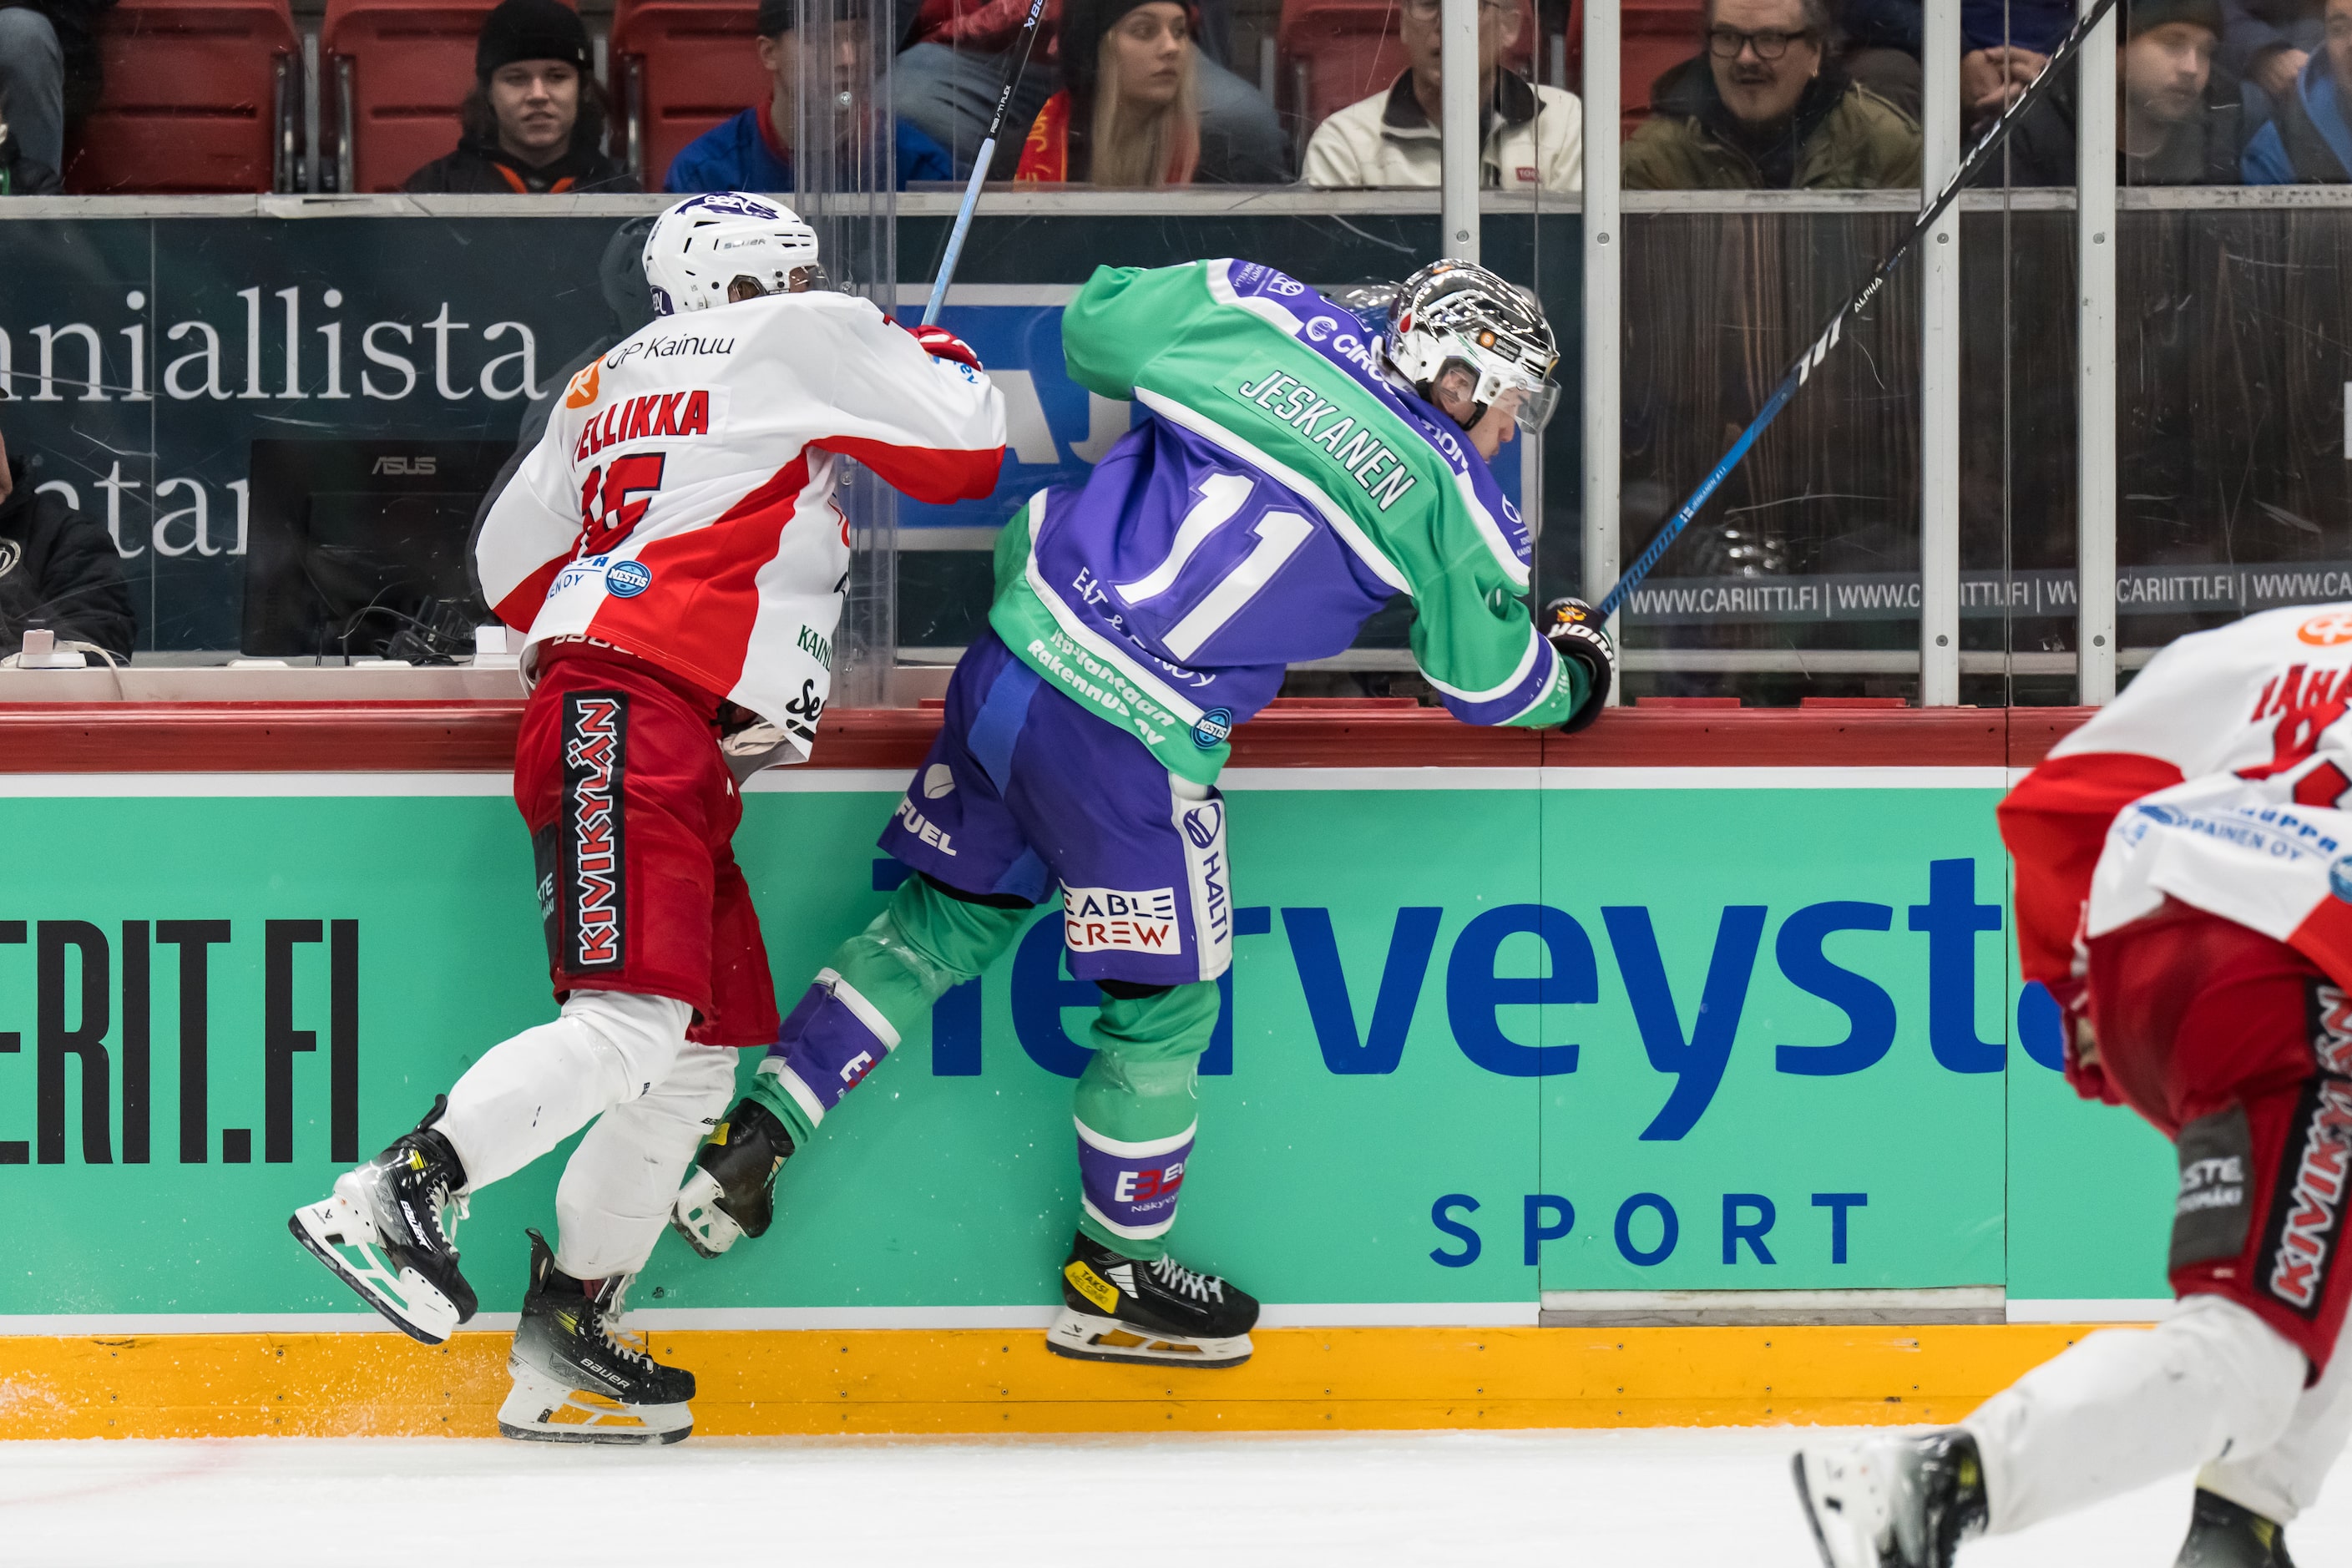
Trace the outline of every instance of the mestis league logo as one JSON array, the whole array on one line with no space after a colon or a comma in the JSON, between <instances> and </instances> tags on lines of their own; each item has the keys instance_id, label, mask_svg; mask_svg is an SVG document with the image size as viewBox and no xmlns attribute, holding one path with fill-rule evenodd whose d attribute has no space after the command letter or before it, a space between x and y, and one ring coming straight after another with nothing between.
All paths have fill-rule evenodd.
<instances>
[{"instance_id":1,"label":"mestis league logo","mask_svg":"<svg viewBox=\"0 0 2352 1568\"><path fill-rule=\"evenodd\" d=\"M605 571L606 590L614 595L624 598L632 598L641 594L650 586L653 577L651 571L639 561L629 559L613 563Z\"/></svg>"},{"instance_id":2,"label":"mestis league logo","mask_svg":"<svg viewBox=\"0 0 2352 1568\"><path fill-rule=\"evenodd\" d=\"M1229 708L1220 707L1206 710L1193 725L1191 733L1195 745L1202 750L1211 750L1228 740L1234 728L1234 714Z\"/></svg>"}]
</instances>

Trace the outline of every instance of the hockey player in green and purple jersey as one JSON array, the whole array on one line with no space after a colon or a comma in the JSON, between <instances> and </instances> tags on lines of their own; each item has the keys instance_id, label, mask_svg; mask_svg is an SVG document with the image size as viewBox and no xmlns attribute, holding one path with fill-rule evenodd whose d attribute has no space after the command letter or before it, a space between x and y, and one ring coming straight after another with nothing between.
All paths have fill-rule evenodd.
<instances>
[{"instance_id":1,"label":"hockey player in green and purple jersey","mask_svg":"<svg viewBox=\"0 0 2352 1568\"><path fill-rule=\"evenodd\" d=\"M1521 420L1538 424L1553 405L1554 336L1529 296L1482 268L1442 261L1408 279L1374 321L1265 266L1222 260L1157 269L1099 269L1065 312L1069 373L1094 394L1138 404L1143 417L1080 485L1039 491L1001 535L990 630L967 651L949 688L943 730L880 842L913 871L884 914L840 947L786 1020L750 1092L705 1147L675 1210L678 1228L707 1257L768 1226L775 1173L856 1083L927 1020L932 1002L1004 952L1039 901L1059 899L1070 972L1105 993L1075 1103L1083 1201L1048 1347L1067 1356L1208 1367L1246 1360L1258 1303L1220 1278L1180 1266L1166 1248L1197 1125L1195 1064L1211 1041L1233 934L1223 799L1214 786L1234 728L1277 693L1287 665L1343 651L1368 618L1402 594L1414 601L1412 650L1448 708L1470 723L1581 727L1606 700L1614 651L1583 605L1560 601L1539 633L1527 608L1530 536L1486 465Z\"/></svg>"}]
</instances>

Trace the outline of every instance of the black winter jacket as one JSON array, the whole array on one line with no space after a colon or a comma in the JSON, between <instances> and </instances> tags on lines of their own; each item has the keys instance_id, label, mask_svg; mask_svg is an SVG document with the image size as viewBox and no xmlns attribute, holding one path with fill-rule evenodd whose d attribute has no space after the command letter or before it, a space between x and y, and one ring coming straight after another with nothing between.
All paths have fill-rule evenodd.
<instances>
[{"instance_id":1,"label":"black winter jacket","mask_svg":"<svg viewBox=\"0 0 2352 1568\"><path fill-rule=\"evenodd\" d=\"M63 640L86 641L105 648L122 660L130 658L136 637L136 616L114 544L103 524L68 507L58 496L35 492L24 460L12 458L8 466L14 489L0 508L0 654L16 652L28 622L41 619Z\"/></svg>"},{"instance_id":2,"label":"black winter jacket","mask_svg":"<svg viewBox=\"0 0 2352 1568\"><path fill-rule=\"evenodd\" d=\"M556 162L535 169L517 162L498 147L467 139L452 153L420 167L404 182L404 190L412 194L465 194L635 193L641 188L616 160L596 150L575 147Z\"/></svg>"}]
</instances>

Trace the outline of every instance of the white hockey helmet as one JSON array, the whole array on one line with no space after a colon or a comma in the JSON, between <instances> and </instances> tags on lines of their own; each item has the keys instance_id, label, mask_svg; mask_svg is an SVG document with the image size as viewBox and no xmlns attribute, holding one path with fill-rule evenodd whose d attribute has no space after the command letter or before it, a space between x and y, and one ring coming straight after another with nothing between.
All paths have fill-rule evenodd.
<instances>
[{"instance_id":1,"label":"white hockey helmet","mask_svg":"<svg viewBox=\"0 0 2352 1568\"><path fill-rule=\"evenodd\" d=\"M790 206L762 196L737 192L716 192L691 196L669 207L656 221L644 245L643 265L657 315L695 311L728 303L730 284L746 277L769 294L790 291L793 272L803 268L818 274L819 250L815 232Z\"/></svg>"},{"instance_id":2,"label":"white hockey helmet","mask_svg":"<svg viewBox=\"0 0 2352 1568\"><path fill-rule=\"evenodd\" d=\"M1475 376L1474 423L1504 391L1516 388L1525 393L1517 421L1525 427L1541 429L1558 405L1559 387L1549 379L1558 357L1557 342L1539 305L1528 293L1482 266L1459 260L1442 260L1421 269L1398 286L1389 311L1385 353L1390 362L1425 399L1445 368L1459 363Z\"/></svg>"}]
</instances>

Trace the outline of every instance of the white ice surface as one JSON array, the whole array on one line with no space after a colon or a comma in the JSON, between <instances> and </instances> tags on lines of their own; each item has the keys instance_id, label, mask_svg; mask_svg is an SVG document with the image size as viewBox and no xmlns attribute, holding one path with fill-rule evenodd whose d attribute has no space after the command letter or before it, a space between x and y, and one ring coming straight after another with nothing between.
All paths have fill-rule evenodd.
<instances>
[{"instance_id":1,"label":"white ice surface","mask_svg":"<svg viewBox=\"0 0 2352 1568\"><path fill-rule=\"evenodd\" d=\"M387 1564L405 1568L677 1563L709 1568L776 1563L1225 1568L1225 1564L1477 1564L1481 1568L1819 1568L1786 1477L1790 1450L1834 1433L1784 1428L1544 1433L1125 1437L1094 1439L695 1441L664 1451L557 1448L493 1441L278 1439L0 1443L0 1563L29 1568ZM2186 1477L2016 1537L1974 1544L1959 1568L2169 1568L2186 1524ZM2339 1467L2332 1494L2293 1529L2291 1544L2307 1568L2352 1562L2352 1467Z\"/></svg>"}]
</instances>

